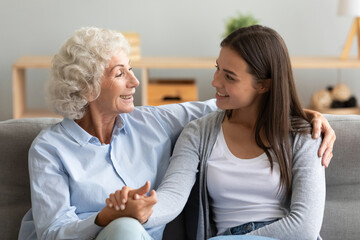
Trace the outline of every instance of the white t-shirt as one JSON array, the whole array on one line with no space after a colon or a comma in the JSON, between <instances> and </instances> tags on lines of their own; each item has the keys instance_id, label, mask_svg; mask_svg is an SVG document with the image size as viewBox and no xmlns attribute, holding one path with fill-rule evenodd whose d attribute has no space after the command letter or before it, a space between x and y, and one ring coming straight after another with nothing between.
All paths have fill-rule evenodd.
<instances>
[{"instance_id":1,"label":"white t-shirt","mask_svg":"<svg viewBox=\"0 0 360 240\"><path fill-rule=\"evenodd\" d=\"M280 177L279 164L273 156L273 171L271 171L270 163L266 154L264 153L255 158L249 159L241 159L234 156L228 148L221 128L215 144L207 164L207 185L210 198L210 205L214 216L213 218L216 224L218 230L218 234L222 234L226 229L250 222L269 221L284 217L288 213L281 205L281 201L279 191Z\"/></svg>"}]
</instances>

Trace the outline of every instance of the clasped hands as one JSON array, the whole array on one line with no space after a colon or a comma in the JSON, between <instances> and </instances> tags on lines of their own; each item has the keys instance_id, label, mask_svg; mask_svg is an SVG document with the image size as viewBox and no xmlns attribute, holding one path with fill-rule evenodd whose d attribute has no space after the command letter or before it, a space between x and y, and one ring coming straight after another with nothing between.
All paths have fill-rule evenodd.
<instances>
[{"instance_id":1,"label":"clasped hands","mask_svg":"<svg viewBox=\"0 0 360 240\"><path fill-rule=\"evenodd\" d=\"M149 218L153 212L153 207L157 202L157 195L154 189L150 191L150 196L146 195L147 192L149 192L151 186L148 180L141 188L135 189L125 186L120 190L115 191L115 192L110 194L106 201L107 206L99 213L95 223L101 226L105 226L114 220L120 217L131 217L137 219L141 223L145 223Z\"/></svg>"},{"instance_id":2,"label":"clasped hands","mask_svg":"<svg viewBox=\"0 0 360 240\"><path fill-rule=\"evenodd\" d=\"M150 192L150 196L145 195L149 191L151 186L149 181L147 181L144 186L138 189L133 189L129 187L125 186L120 190L115 191L115 192L110 194L106 201L107 206L102 209L99 213L95 221L96 224L100 226L106 226L112 221L118 218L123 217L131 217L137 219L141 223L145 223L149 218L153 212L153 207L157 202L157 195L154 189Z\"/></svg>"}]
</instances>

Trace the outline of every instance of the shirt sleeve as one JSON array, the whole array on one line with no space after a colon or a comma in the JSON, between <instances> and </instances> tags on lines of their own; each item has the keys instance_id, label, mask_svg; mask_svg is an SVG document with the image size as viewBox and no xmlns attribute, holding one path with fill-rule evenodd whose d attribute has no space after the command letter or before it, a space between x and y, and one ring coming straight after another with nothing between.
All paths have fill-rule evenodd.
<instances>
[{"instance_id":1,"label":"shirt sleeve","mask_svg":"<svg viewBox=\"0 0 360 240\"><path fill-rule=\"evenodd\" d=\"M154 208L153 213L149 219L143 226L147 228L156 226L166 224L173 220L182 211L189 196L192 188L195 182L199 161L199 144L200 132L196 122L192 122L186 126L180 135L176 143L173 154L170 160L170 164L162 182L157 190L158 201Z\"/></svg>"},{"instance_id":2,"label":"shirt sleeve","mask_svg":"<svg viewBox=\"0 0 360 240\"><path fill-rule=\"evenodd\" d=\"M102 228L98 226L94 223L96 217L98 213L94 213L85 219L81 219L77 216L75 207L70 204L69 178L61 162L57 157L55 146L42 142L38 142L33 144L29 151L29 170L31 191L32 211L37 235L38 239L94 239L98 233Z\"/></svg>"},{"instance_id":3,"label":"shirt sleeve","mask_svg":"<svg viewBox=\"0 0 360 240\"><path fill-rule=\"evenodd\" d=\"M205 115L218 109L216 105L215 99L205 101L201 102L186 102L178 104L172 104L159 106L155 108L157 111L157 116L167 130L170 136L176 139L179 135L182 130L189 122L193 120L201 117Z\"/></svg>"},{"instance_id":4,"label":"shirt sleeve","mask_svg":"<svg viewBox=\"0 0 360 240\"><path fill-rule=\"evenodd\" d=\"M321 164L321 160L317 155L317 153L321 143L321 139L313 140L310 135L303 135L298 138L294 145L295 146L293 160L293 164L292 193L290 203L290 210L287 216L271 224L249 233L249 235L257 235L271 237L278 239L285 239L289 240L294 239L298 239L299 235L303 239L317 239L322 225L325 202L325 172L324 168Z\"/></svg>"}]
</instances>

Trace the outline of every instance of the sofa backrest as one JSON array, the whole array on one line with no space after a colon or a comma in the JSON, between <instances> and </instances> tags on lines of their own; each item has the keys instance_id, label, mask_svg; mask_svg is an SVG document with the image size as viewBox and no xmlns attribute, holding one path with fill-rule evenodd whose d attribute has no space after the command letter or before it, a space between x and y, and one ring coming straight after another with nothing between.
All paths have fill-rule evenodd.
<instances>
[{"instance_id":1,"label":"sofa backrest","mask_svg":"<svg viewBox=\"0 0 360 240\"><path fill-rule=\"evenodd\" d=\"M20 226L21 220L30 207L30 190L29 183L28 164L27 160L28 156L28 150L33 140L42 129L50 125L60 121L60 119L54 118L41 118L37 119L24 119L4 121L0 122L0 225L1 239L17 239Z\"/></svg>"},{"instance_id":2,"label":"sofa backrest","mask_svg":"<svg viewBox=\"0 0 360 240\"><path fill-rule=\"evenodd\" d=\"M327 240L350 239L359 239L360 233L359 222L360 224L360 146L359 142L360 138L360 115L348 115L344 116L336 115L325 115L336 133L337 140L336 140L333 152L334 155L330 165L325 171L326 177L326 198L325 209L322 228L320 233L323 238Z\"/></svg>"},{"instance_id":3,"label":"sofa backrest","mask_svg":"<svg viewBox=\"0 0 360 240\"><path fill-rule=\"evenodd\" d=\"M349 184L360 184L360 115L325 115L336 134L336 140L333 152L333 158L329 166L326 170L326 182L327 186Z\"/></svg>"}]
</instances>

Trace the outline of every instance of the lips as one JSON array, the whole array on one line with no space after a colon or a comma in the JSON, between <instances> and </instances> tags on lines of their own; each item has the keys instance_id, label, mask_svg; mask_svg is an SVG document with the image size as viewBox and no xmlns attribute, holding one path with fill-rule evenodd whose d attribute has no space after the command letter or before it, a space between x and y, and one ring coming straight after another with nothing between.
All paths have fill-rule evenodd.
<instances>
[{"instance_id":1,"label":"lips","mask_svg":"<svg viewBox=\"0 0 360 240\"><path fill-rule=\"evenodd\" d=\"M221 92L216 92L217 95L221 97L228 97L230 95L219 93Z\"/></svg>"},{"instance_id":2,"label":"lips","mask_svg":"<svg viewBox=\"0 0 360 240\"><path fill-rule=\"evenodd\" d=\"M132 91L134 92L124 95L120 95L120 98L126 100L132 99L134 94L135 94L135 91Z\"/></svg>"},{"instance_id":3,"label":"lips","mask_svg":"<svg viewBox=\"0 0 360 240\"><path fill-rule=\"evenodd\" d=\"M128 100L126 99L130 99L134 96L132 95L120 95L120 98L123 99Z\"/></svg>"}]
</instances>

